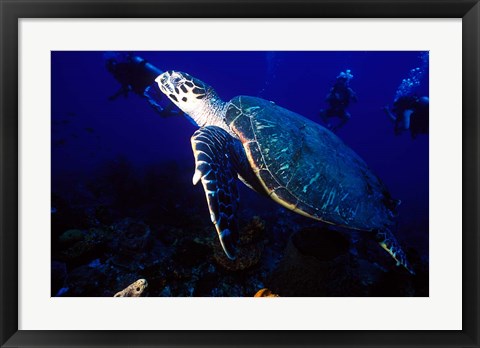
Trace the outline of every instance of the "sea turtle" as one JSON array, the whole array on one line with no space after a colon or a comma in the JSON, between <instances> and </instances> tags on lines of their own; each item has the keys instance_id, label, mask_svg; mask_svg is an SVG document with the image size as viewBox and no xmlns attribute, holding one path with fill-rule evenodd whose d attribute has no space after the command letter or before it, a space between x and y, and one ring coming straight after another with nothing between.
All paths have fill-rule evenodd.
<instances>
[{"instance_id":1,"label":"sea turtle","mask_svg":"<svg viewBox=\"0 0 480 348\"><path fill-rule=\"evenodd\" d=\"M195 172L193 176L193 185L202 182L212 220L219 236L222 247L229 258L234 259L238 234L236 212L239 198L236 183L237 177L250 188L269 197L286 208L308 217L352 229L370 231L383 248L401 265L411 272L405 255L390 229L394 225L395 210L399 201L392 199L384 184L371 172L365 162L337 136L322 126L298 114L281 107L270 101L250 96L236 96L228 102L222 101L212 87L184 72L168 71L155 78L160 90L190 118L200 128L192 135L191 142L195 160Z\"/></svg>"}]
</instances>

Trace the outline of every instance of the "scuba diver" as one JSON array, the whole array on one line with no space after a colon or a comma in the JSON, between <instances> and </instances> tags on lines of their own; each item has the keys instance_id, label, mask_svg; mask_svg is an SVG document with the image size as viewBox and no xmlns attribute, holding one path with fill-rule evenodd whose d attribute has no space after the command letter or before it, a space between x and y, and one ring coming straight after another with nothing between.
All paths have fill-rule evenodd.
<instances>
[{"instance_id":1,"label":"scuba diver","mask_svg":"<svg viewBox=\"0 0 480 348\"><path fill-rule=\"evenodd\" d=\"M421 86L423 78L428 73L429 56L429 52L425 51L419 55L420 62L420 66L412 69L408 72L408 76L402 80L396 92L392 109L387 106L384 107L385 114L394 122L395 126L394 130L396 135L398 135L405 131L410 131L412 139L416 138L418 134L428 134L429 126L429 100L428 96L419 97L415 91Z\"/></svg>"},{"instance_id":2,"label":"scuba diver","mask_svg":"<svg viewBox=\"0 0 480 348\"><path fill-rule=\"evenodd\" d=\"M164 101L165 106L160 105L160 100L164 99L162 94L159 90L154 80L158 76L164 72L142 58L126 52L109 52L105 54L106 63L105 61L106 68L121 85L120 89L116 93L109 97L109 100L114 100L121 96L127 97L129 92L133 92L142 97L147 99L150 106L163 117L176 116L182 114L170 101Z\"/></svg>"},{"instance_id":3,"label":"scuba diver","mask_svg":"<svg viewBox=\"0 0 480 348\"><path fill-rule=\"evenodd\" d=\"M330 105L326 110L324 109L320 110L320 116L327 128L334 132L335 132L347 123L351 116L349 112L345 110L349 105L351 101L357 102L356 93L349 87L349 83L353 76L350 69L338 75L334 84L327 95L326 102ZM340 122L334 127L328 120L335 117L340 118Z\"/></svg>"},{"instance_id":4,"label":"scuba diver","mask_svg":"<svg viewBox=\"0 0 480 348\"><path fill-rule=\"evenodd\" d=\"M412 139L416 138L418 134L428 134L429 124L429 99L427 96L419 97L412 95L408 96L402 96L396 99L391 110L388 106L384 106L384 111L395 124L395 135L398 135L405 131L410 131Z\"/></svg>"}]
</instances>

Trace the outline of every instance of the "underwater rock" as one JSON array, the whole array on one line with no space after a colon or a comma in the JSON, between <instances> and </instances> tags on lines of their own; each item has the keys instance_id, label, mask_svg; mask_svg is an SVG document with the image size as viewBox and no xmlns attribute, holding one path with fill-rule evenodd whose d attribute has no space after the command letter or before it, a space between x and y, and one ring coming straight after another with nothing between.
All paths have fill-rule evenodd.
<instances>
[{"instance_id":1,"label":"underwater rock","mask_svg":"<svg viewBox=\"0 0 480 348\"><path fill-rule=\"evenodd\" d=\"M92 261L88 264L89 267L94 268L98 268L102 266L102 264L100 260L101 259L96 259Z\"/></svg>"},{"instance_id":2,"label":"underwater rock","mask_svg":"<svg viewBox=\"0 0 480 348\"><path fill-rule=\"evenodd\" d=\"M214 265L211 264L201 273L199 278L195 285L195 289L193 295L196 296L211 296L212 292L219 284L220 276L216 269Z\"/></svg>"},{"instance_id":3,"label":"underwater rock","mask_svg":"<svg viewBox=\"0 0 480 348\"><path fill-rule=\"evenodd\" d=\"M286 249L284 257L270 277L268 287L281 296L361 296L362 290L356 269L356 263L353 256L349 252L349 241L339 232L325 228L312 227L303 229L292 235Z\"/></svg>"},{"instance_id":4,"label":"underwater rock","mask_svg":"<svg viewBox=\"0 0 480 348\"><path fill-rule=\"evenodd\" d=\"M240 244L246 244L258 241L263 239L265 232L266 225L264 220L263 220L258 216L254 216L248 224L241 230L240 238Z\"/></svg>"},{"instance_id":5,"label":"underwater rock","mask_svg":"<svg viewBox=\"0 0 480 348\"><path fill-rule=\"evenodd\" d=\"M408 297L415 296L416 292L412 280L412 276L403 272L390 271L382 274L378 281L373 284L371 291L371 296L375 296L378 297L382 296L389 297ZM427 294L423 294L422 296L427 296Z\"/></svg>"},{"instance_id":6,"label":"underwater rock","mask_svg":"<svg viewBox=\"0 0 480 348\"><path fill-rule=\"evenodd\" d=\"M169 228L165 226L157 226L152 231L156 237L157 238L166 246L170 246L177 240L177 236L182 234L181 233L181 229L175 228Z\"/></svg>"},{"instance_id":7,"label":"underwater rock","mask_svg":"<svg viewBox=\"0 0 480 348\"><path fill-rule=\"evenodd\" d=\"M115 297L140 297L148 285L147 281L144 279L140 279L131 284L123 290L118 292L113 296Z\"/></svg>"},{"instance_id":8,"label":"underwater rock","mask_svg":"<svg viewBox=\"0 0 480 348\"><path fill-rule=\"evenodd\" d=\"M164 287L164 288L159 295L161 297L171 297L173 295L171 291L171 288L168 286Z\"/></svg>"},{"instance_id":9,"label":"underwater rock","mask_svg":"<svg viewBox=\"0 0 480 348\"><path fill-rule=\"evenodd\" d=\"M202 243L197 240L190 240L185 238L180 241L177 246L172 258L177 263L184 266L190 267L198 264L204 262L209 255L211 255L211 250L207 245Z\"/></svg>"},{"instance_id":10,"label":"underwater rock","mask_svg":"<svg viewBox=\"0 0 480 348\"><path fill-rule=\"evenodd\" d=\"M102 226L109 225L113 224L116 218L118 218L118 213L112 209L105 205L96 205L85 210L86 219L89 226Z\"/></svg>"},{"instance_id":11,"label":"underwater rock","mask_svg":"<svg viewBox=\"0 0 480 348\"><path fill-rule=\"evenodd\" d=\"M256 297L279 297L279 295L272 293L270 289L265 288L260 290L253 296Z\"/></svg>"},{"instance_id":12,"label":"underwater rock","mask_svg":"<svg viewBox=\"0 0 480 348\"><path fill-rule=\"evenodd\" d=\"M112 230L118 244L116 249L117 255L131 258L135 258L145 254L149 249L152 244L151 233L150 227L142 221L130 218L126 218L112 225Z\"/></svg>"},{"instance_id":13,"label":"underwater rock","mask_svg":"<svg viewBox=\"0 0 480 348\"><path fill-rule=\"evenodd\" d=\"M71 245L70 246L60 251L60 258L69 264L69 267L74 267L89 262L96 258L104 252L103 247L110 237L109 231L98 228L92 228L86 231L76 230L68 230L63 234L66 246Z\"/></svg>"},{"instance_id":14,"label":"underwater rock","mask_svg":"<svg viewBox=\"0 0 480 348\"><path fill-rule=\"evenodd\" d=\"M66 264L63 262L56 261L52 261L51 268L51 291L52 297L55 293L56 295L60 289L65 286L66 279L67 277L67 273Z\"/></svg>"},{"instance_id":15,"label":"underwater rock","mask_svg":"<svg viewBox=\"0 0 480 348\"><path fill-rule=\"evenodd\" d=\"M61 251L62 258L71 265L79 265L83 263L87 262L92 258L99 254L98 249L100 245L99 242L92 240L83 240L76 243L70 247L65 250Z\"/></svg>"},{"instance_id":16,"label":"underwater rock","mask_svg":"<svg viewBox=\"0 0 480 348\"><path fill-rule=\"evenodd\" d=\"M224 252L218 240L215 240L213 244L214 254L214 258L217 264L225 270L234 272L248 269L258 264L262 256L264 245L263 237L265 233L265 222L256 215L240 232L237 255L235 260L230 260Z\"/></svg>"},{"instance_id":17,"label":"underwater rock","mask_svg":"<svg viewBox=\"0 0 480 348\"><path fill-rule=\"evenodd\" d=\"M419 254L412 247L407 250L407 255L412 262L412 265L416 273L414 276L408 273L402 268L397 266L393 266L381 274L372 286L370 296L381 296L394 297L429 296L428 269L428 262L422 262Z\"/></svg>"},{"instance_id":18,"label":"underwater rock","mask_svg":"<svg viewBox=\"0 0 480 348\"><path fill-rule=\"evenodd\" d=\"M159 254L154 250L151 252L155 258L152 262L145 263L144 266L145 266L143 270L141 270L141 278L148 279L149 292L149 296L159 296L160 291L166 286L167 282L167 261L159 260L163 255Z\"/></svg>"},{"instance_id":19,"label":"underwater rock","mask_svg":"<svg viewBox=\"0 0 480 348\"><path fill-rule=\"evenodd\" d=\"M74 229L70 229L61 234L59 238L59 242L63 245L70 245L75 243L84 239L84 233L82 230Z\"/></svg>"},{"instance_id":20,"label":"underwater rock","mask_svg":"<svg viewBox=\"0 0 480 348\"><path fill-rule=\"evenodd\" d=\"M347 253L349 249L349 241L342 235L336 231L325 228L307 227L292 235L291 241L296 248L302 255L315 257L318 261L330 261L343 254Z\"/></svg>"},{"instance_id":21,"label":"underwater rock","mask_svg":"<svg viewBox=\"0 0 480 348\"><path fill-rule=\"evenodd\" d=\"M96 268L92 268L86 265L75 268L70 272L69 272L67 280L67 284L69 289L70 289L66 295L75 297L82 296L104 296L104 287L108 278L103 269Z\"/></svg>"}]
</instances>

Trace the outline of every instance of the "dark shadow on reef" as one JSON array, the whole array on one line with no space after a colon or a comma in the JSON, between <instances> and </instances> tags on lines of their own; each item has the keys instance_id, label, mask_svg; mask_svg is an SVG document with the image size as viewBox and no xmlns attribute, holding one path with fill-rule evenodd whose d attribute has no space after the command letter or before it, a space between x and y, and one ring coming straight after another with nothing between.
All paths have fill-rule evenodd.
<instances>
[{"instance_id":1,"label":"dark shadow on reef","mask_svg":"<svg viewBox=\"0 0 480 348\"><path fill-rule=\"evenodd\" d=\"M345 235L337 231L323 227L310 227L300 230L292 235L286 249L285 254L279 265L269 277L268 283L273 292L282 296L424 296L428 293L428 289L418 281L402 268L395 268L388 270L371 260L365 259L366 255L360 255ZM378 255L377 260L383 258ZM421 278L426 275L422 274Z\"/></svg>"},{"instance_id":2,"label":"dark shadow on reef","mask_svg":"<svg viewBox=\"0 0 480 348\"><path fill-rule=\"evenodd\" d=\"M241 193L240 236L238 258L233 262L225 256L209 216L202 188L192 186L191 177L194 168L181 168L174 162L136 167L121 157L105 164L80 184L59 186L53 185L52 202L52 296L143 296L252 296L265 287L280 296L428 296L428 264L414 249L408 250L409 257L416 270L416 275L412 276L401 267L396 267L393 261L366 233L354 232L330 227L287 211L269 200L246 191Z\"/></svg>"}]
</instances>

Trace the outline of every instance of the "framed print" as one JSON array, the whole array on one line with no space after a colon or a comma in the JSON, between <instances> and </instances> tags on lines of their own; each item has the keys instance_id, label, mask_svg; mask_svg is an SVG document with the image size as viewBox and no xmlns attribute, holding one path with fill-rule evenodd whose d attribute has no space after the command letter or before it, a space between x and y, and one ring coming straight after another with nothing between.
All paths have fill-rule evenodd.
<instances>
[{"instance_id":1,"label":"framed print","mask_svg":"<svg viewBox=\"0 0 480 348\"><path fill-rule=\"evenodd\" d=\"M419 346L478 347L478 188L479 2L392 1L332 3L319 1L293 2L111 1L2 2L1 74L2 78L1 347L44 346L177 346L182 345L253 346Z\"/></svg>"}]
</instances>

